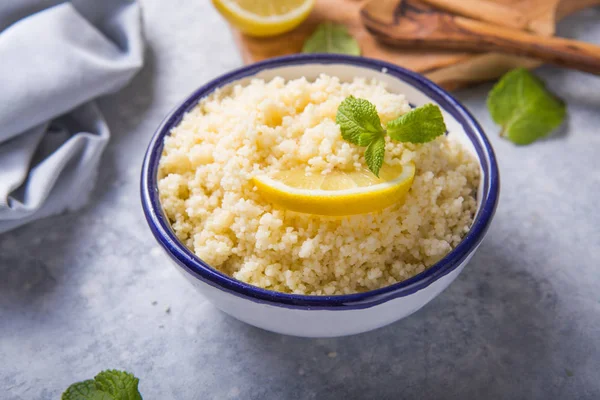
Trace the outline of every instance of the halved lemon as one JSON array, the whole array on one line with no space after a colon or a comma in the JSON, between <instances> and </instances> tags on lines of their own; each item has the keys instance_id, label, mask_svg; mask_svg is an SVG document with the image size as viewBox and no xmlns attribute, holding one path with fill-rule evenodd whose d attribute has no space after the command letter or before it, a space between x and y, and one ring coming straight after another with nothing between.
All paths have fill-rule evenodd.
<instances>
[{"instance_id":1,"label":"halved lemon","mask_svg":"<svg viewBox=\"0 0 600 400\"><path fill-rule=\"evenodd\" d=\"M314 6L315 0L212 0L213 4L222 15L233 25L241 31L251 36L274 36L292 30L305 20Z\"/></svg>"},{"instance_id":2,"label":"halved lemon","mask_svg":"<svg viewBox=\"0 0 600 400\"><path fill-rule=\"evenodd\" d=\"M412 185L415 172L415 166L412 162L404 165L389 166L385 165L381 168L379 179L367 169L348 172L339 171L324 175L318 174L306 175L304 170L297 170L280 172L272 176L262 175L256 176L252 179L264 199L280 207L298 212L320 215L335 216L340 216L369 213L380 210L402 201Z\"/></svg>"}]
</instances>

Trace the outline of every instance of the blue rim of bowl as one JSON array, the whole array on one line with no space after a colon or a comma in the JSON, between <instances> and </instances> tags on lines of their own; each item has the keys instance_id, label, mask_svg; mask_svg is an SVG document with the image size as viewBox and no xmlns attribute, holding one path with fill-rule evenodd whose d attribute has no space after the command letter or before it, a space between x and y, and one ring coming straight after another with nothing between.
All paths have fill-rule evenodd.
<instances>
[{"instance_id":1,"label":"blue rim of bowl","mask_svg":"<svg viewBox=\"0 0 600 400\"><path fill-rule=\"evenodd\" d=\"M175 108L163 121L150 141L143 163L141 178L141 196L143 211L152 232L158 242L179 266L198 279L213 287L254 302L295 309L343 310L368 308L396 298L410 295L426 287L454 270L476 250L488 229L497 205L500 185L498 167L492 146L474 117L453 97L431 81L411 71L389 63L369 58L332 54L300 54L269 59L240 68L216 78L193 92L183 103ZM263 70L304 64L343 64L382 71L414 87L434 100L461 124L476 150L483 173L483 184L482 203L467 234L457 246L438 262L424 271L404 281L371 291L345 295L315 296L290 294L264 289L242 282L214 269L195 255L177 239L161 206L158 193L157 174L164 138L181 119L185 113L197 105L198 101L217 89L240 79L255 75Z\"/></svg>"}]
</instances>

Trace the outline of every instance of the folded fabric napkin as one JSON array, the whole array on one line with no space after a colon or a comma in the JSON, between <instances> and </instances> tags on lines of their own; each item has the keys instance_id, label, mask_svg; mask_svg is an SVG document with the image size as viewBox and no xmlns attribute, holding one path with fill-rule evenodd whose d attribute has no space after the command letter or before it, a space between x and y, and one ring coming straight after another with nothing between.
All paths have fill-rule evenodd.
<instances>
[{"instance_id":1,"label":"folded fabric napkin","mask_svg":"<svg viewBox=\"0 0 600 400\"><path fill-rule=\"evenodd\" d=\"M143 45L139 4L131 0L0 0L0 233L4 232L33 220L80 207L85 203L92 188L101 154L109 137L109 130L100 112L92 100L100 96L116 91L125 85L141 67L143 62Z\"/></svg>"}]
</instances>

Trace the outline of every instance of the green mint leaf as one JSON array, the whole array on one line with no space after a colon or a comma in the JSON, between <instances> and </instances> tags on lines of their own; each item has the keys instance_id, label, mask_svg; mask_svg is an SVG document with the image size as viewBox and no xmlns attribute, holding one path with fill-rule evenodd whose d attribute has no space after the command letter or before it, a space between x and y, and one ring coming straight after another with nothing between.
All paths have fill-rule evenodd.
<instances>
[{"instance_id":1,"label":"green mint leaf","mask_svg":"<svg viewBox=\"0 0 600 400\"><path fill-rule=\"evenodd\" d=\"M566 108L564 103L548 91L542 81L524 68L519 68L506 73L488 94L487 106L493 120L502 127L501 135L519 145L529 144L545 136L558 127L564 120L566 113Z\"/></svg>"},{"instance_id":2,"label":"green mint leaf","mask_svg":"<svg viewBox=\"0 0 600 400\"><path fill-rule=\"evenodd\" d=\"M115 400L115 398L108 393L101 391L96 388L96 382L93 380L88 380L76 383L71 385L61 396L61 400Z\"/></svg>"},{"instance_id":3,"label":"green mint leaf","mask_svg":"<svg viewBox=\"0 0 600 400\"><path fill-rule=\"evenodd\" d=\"M427 104L423 106L415 109L389 122L386 127L388 133L392 139L403 142L418 143L425 143L433 140L446 132L446 127L440 110L438 106L431 104Z\"/></svg>"},{"instance_id":4,"label":"green mint leaf","mask_svg":"<svg viewBox=\"0 0 600 400\"><path fill-rule=\"evenodd\" d=\"M377 139L369 144L365 152L365 160L369 168L375 176L379 177L379 171L382 166L384 161L385 147L385 139L383 135L377 138Z\"/></svg>"},{"instance_id":5,"label":"green mint leaf","mask_svg":"<svg viewBox=\"0 0 600 400\"><path fill-rule=\"evenodd\" d=\"M129 373L115 370L108 370L100 372L93 380L88 380L71 385L61 396L61 400L143 400L141 395L138 390L139 379Z\"/></svg>"},{"instance_id":6,"label":"green mint leaf","mask_svg":"<svg viewBox=\"0 0 600 400\"><path fill-rule=\"evenodd\" d=\"M94 379L98 388L112 395L115 400L143 400L138 390L139 379L127 372L114 370L105 370L107 371L100 372Z\"/></svg>"},{"instance_id":7,"label":"green mint leaf","mask_svg":"<svg viewBox=\"0 0 600 400\"><path fill-rule=\"evenodd\" d=\"M336 122L340 127L341 132L344 139L349 142L361 146L367 146L374 140L384 134L384 132L375 106L367 100L363 99L358 99L350 95L342 102L338 108L336 118Z\"/></svg>"},{"instance_id":8,"label":"green mint leaf","mask_svg":"<svg viewBox=\"0 0 600 400\"><path fill-rule=\"evenodd\" d=\"M360 55L360 48L358 43L348 32L346 26L338 24L334 24L327 22L319 25L315 31L305 42L302 49L302 53L333 53L353 55Z\"/></svg>"}]
</instances>

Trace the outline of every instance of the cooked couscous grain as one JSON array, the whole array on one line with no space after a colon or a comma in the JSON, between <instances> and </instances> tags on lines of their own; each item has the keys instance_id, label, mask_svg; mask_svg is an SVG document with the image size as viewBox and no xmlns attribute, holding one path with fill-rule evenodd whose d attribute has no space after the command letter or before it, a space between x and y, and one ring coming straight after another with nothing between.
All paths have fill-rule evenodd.
<instances>
[{"instance_id":1,"label":"cooked couscous grain","mask_svg":"<svg viewBox=\"0 0 600 400\"><path fill-rule=\"evenodd\" d=\"M303 168L309 173L327 174L333 170L348 170L364 166L364 150L343 140L335 118L338 104L349 95L366 99L375 104L383 124L407 112L410 108L403 95L388 92L382 83L358 78L344 84L334 77L322 75L312 83L303 78L287 81L279 77L267 82L258 79L213 94L188 113L165 140L159 171L159 192L162 205L178 238L198 256L213 267L247 283L282 292L318 295L347 294L379 288L407 279L431 266L458 244L469 228L475 213L479 168L473 156L451 137L443 136L423 146L387 141L384 163L396 164L414 161L416 168L414 182L405 202L376 213L336 218L297 213L277 208L263 200L251 181L253 175Z\"/></svg>"}]
</instances>

